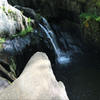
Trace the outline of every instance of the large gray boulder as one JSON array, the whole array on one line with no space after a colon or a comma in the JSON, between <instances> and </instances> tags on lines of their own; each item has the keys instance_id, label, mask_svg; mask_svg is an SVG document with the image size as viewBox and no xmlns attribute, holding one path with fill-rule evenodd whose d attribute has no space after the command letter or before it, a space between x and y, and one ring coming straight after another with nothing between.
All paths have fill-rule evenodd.
<instances>
[{"instance_id":1,"label":"large gray boulder","mask_svg":"<svg viewBox=\"0 0 100 100\"><path fill-rule=\"evenodd\" d=\"M20 75L18 79L17 79L9 86L4 90L2 92L0 95L0 99L10 99L8 100L14 99L18 99L22 100L23 98L23 100L27 99L32 100L32 99L37 100L41 99L42 100L69 100L67 95L65 91L65 88L62 82L57 82L56 78L55 77L51 68L51 65L49 60L45 53L37 52L37 53L33 55L27 64L24 70L21 75Z\"/></svg>"}]
</instances>

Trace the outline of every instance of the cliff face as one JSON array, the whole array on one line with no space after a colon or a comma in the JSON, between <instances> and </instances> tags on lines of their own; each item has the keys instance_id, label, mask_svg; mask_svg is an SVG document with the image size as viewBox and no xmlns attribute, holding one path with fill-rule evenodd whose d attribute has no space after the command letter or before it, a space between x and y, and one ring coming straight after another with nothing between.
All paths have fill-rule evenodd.
<instances>
[{"instance_id":1,"label":"cliff face","mask_svg":"<svg viewBox=\"0 0 100 100\"><path fill-rule=\"evenodd\" d=\"M93 1L89 0L90 1L82 0L58 0L60 1L56 0L29 0L31 1L23 0L25 1L21 0L8 0L12 5L16 5L17 3L17 5L26 6L34 9L36 12L40 13L49 20L53 18L55 18L55 21L58 17L58 19L63 20L64 25L66 25L66 26L71 28L74 29L79 32L83 40L90 49L93 49L93 47L95 51L99 53L100 51L100 46L99 48L100 43L99 38L100 38L99 34L100 34L99 26L99 22L95 21L97 20L92 20L92 19L88 21L88 26L89 26L88 28L83 24L86 20L86 18L79 18L79 15L83 12L94 14L100 15L100 4L99 0L91 0Z\"/></svg>"},{"instance_id":2,"label":"cliff face","mask_svg":"<svg viewBox=\"0 0 100 100\"><path fill-rule=\"evenodd\" d=\"M82 7L83 4L79 2L78 2L75 0L58 0L60 1L56 0L55 1L53 0L29 0L31 1L23 0L9 0L7 1L13 5L15 5L26 6L34 9L40 11L40 13L41 13L46 17L50 17L48 18L53 17L57 17L59 14L61 10L60 9L71 11L73 11L75 13L80 13L83 6Z\"/></svg>"}]
</instances>

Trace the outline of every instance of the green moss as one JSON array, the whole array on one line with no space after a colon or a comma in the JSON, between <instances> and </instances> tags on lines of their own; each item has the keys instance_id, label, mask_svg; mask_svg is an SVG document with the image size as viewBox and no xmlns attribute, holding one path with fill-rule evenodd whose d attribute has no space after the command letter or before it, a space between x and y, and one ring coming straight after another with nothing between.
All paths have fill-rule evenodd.
<instances>
[{"instance_id":1,"label":"green moss","mask_svg":"<svg viewBox=\"0 0 100 100\"><path fill-rule=\"evenodd\" d=\"M31 20L32 19L28 18L28 25L29 23L28 27L25 28L25 30L23 30L19 33L5 38L0 38L0 43L4 43L6 39L12 38L18 36L22 36L23 37L30 32L33 32L33 28L31 26ZM9 10L9 12L13 12L11 11ZM16 20L16 18L13 19Z\"/></svg>"},{"instance_id":2,"label":"green moss","mask_svg":"<svg viewBox=\"0 0 100 100\"><path fill-rule=\"evenodd\" d=\"M96 3L97 6L100 7L100 0L98 0Z\"/></svg>"},{"instance_id":3,"label":"green moss","mask_svg":"<svg viewBox=\"0 0 100 100\"><path fill-rule=\"evenodd\" d=\"M13 11L10 9L8 9L8 13L11 13Z\"/></svg>"},{"instance_id":4,"label":"green moss","mask_svg":"<svg viewBox=\"0 0 100 100\"><path fill-rule=\"evenodd\" d=\"M21 11L22 15L24 12L25 11Z\"/></svg>"},{"instance_id":5,"label":"green moss","mask_svg":"<svg viewBox=\"0 0 100 100\"><path fill-rule=\"evenodd\" d=\"M96 4L97 7L100 7L100 0L92 0L92 3Z\"/></svg>"},{"instance_id":6,"label":"green moss","mask_svg":"<svg viewBox=\"0 0 100 100\"><path fill-rule=\"evenodd\" d=\"M15 60L11 58L12 63L9 67L13 75L16 77L16 72L15 74L16 69L16 65L14 61Z\"/></svg>"},{"instance_id":7,"label":"green moss","mask_svg":"<svg viewBox=\"0 0 100 100\"><path fill-rule=\"evenodd\" d=\"M0 43L4 43L5 42L5 38L0 38Z\"/></svg>"},{"instance_id":8,"label":"green moss","mask_svg":"<svg viewBox=\"0 0 100 100\"><path fill-rule=\"evenodd\" d=\"M33 28L30 26L29 26L24 30L22 31L18 34L16 34L6 38L0 38L0 43L4 43L6 39L12 38L13 37L20 36L24 37L27 33L32 32L33 32Z\"/></svg>"},{"instance_id":9,"label":"green moss","mask_svg":"<svg viewBox=\"0 0 100 100\"><path fill-rule=\"evenodd\" d=\"M18 34L19 36L23 36L24 37L27 33L32 32L33 32L33 28L30 26L28 26L25 30L22 31ZM16 35L16 36L17 36L17 35Z\"/></svg>"},{"instance_id":10,"label":"green moss","mask_svg":"<svg viewBox=\"0 0 100 100\"><path fill-rule=\"evenodd\" d=\"M100 37L99 33L100 33L99 29L100 17L100 16L96 15L97 14L86 13L82 13L82 15L81 13L79 17L84 19L80 19L83 20L83 23L85 27L84 28L85 35L90 37L91 38L96 42L98 42Z\"/></svg>"},{"instance_id":11,"label":"green moss","mask_svg":"<svg viewBox=\"0 0 100 100\"><path fill-rule=\"evenodd\" d=\"M41 19L41 15L38 13L36 13L36 18L34 19L39 20Z\"/></svg>"},{"instance_id":12,"label":"green moss","mask_svg":"<svg viewBox=\"0 0 100 100\"><path fill-rule=\"evenodd\" d=\"M85 0L78 0L76 1L89 4L93 4L97 6L98 7L100 7L100 0L93 0L89 1Z\"/></svg>"},{"instance_id":13,"label":"green moss","mask_svg":"<svg viewBox=\"0 0 100 100\"><path fill-rule=\"evenodd\" d=\"M14 20L17 21L17 20L14 16Z\"/></svg>"},{"instance_id":14,"label":"green moss","mask_svg":"<svg viewBox=\"0 0 100 100\"><path fill-rule=\"evenodd\" d=\"M3 47L1 43L0 46L0 51L3 51Z\"/></svg>"},{"instance_id":15,"label":"green moss","mask_svg":"<svg viewBox=\"0 0 100 100\"><path fill-rule=\"evenodd\" d=\"M11 9L8 9L8 14L13 13L11 14L15 15L15 11L14 13Z\"/></svg>"},{"instance_id":16,"label":"green moss","mask_svg":"<svg viewBox=\"0 0 100 100\"><path fill-rule=\"evenodd\" d=\"M18 34L12 35L12 37L20 36L24 37L27 33L32 32L33 32L33 28L29 25L26 29L22 31Z\"/></svg>"},{"instance_id":17,"label":"green moss","mask_svg":"<svg viewBox=\"0 0 100 100\"><path fill-rule=\"evenodd\" d=\"M29 26L30 26L31 20L29 16L28 21Z\"/></svg>"},{"instance_id":18,"label":"green moss","mask_svg":"<svg viewBox=\"0 0 100 100\"><path fill-rule=\"evenodd\" d=\"M6 8L5 10L5 6L3 6L3 10L5 13Z\"/></svg>"}]
</instances>

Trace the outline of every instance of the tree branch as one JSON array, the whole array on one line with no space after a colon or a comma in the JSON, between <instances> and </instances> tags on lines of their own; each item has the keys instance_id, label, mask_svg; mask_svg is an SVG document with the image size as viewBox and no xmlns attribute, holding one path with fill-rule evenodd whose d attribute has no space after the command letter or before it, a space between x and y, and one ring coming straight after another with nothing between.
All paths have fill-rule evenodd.
<instances>
[{"instance_id":1,"label":"tree branch","mask_svg":"<svg viewBox=\"0 0 100 100\"><path fill-rule=\"evenodd\" d=\"M0 64L0 72L4 73L5 75L13 81L16 79L13 75L9 72Z\"/></svg>"}]
</instances>

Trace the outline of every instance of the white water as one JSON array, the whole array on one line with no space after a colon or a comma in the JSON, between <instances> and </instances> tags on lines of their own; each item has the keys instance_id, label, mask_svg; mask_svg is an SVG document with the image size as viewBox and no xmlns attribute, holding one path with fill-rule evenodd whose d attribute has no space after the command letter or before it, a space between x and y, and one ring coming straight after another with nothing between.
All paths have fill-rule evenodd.
<instances>
[{"instance_id":1,"label":"white water","mask_svg":"<svg viewBox=\"0 0 100 100\"><path fill-rule=\"evenodd\" d=\"M66 53L65 52L61 52L60 48L59 48L57 43L56 38L53 31L52 30L49 24L46 19L42 17L42 19L44 23L43 22L44 26L40 24L39 25L44 31L50 40L54 49L57 56L57 59L60 64L69 63L70 62L70 58L68 57L66 57Z\"/></svg>"},{"instance_id":2,"label":"white water","mask_svg":"<svg viewBox=\"0 0 100 100\"><path fill-rule=\"evenodd\" d=\"M53 40L50 35L51 32L46 30L46 28L45 28L40 24L39 24L42 29L44 30L51 42L53 46L56 53L58 52L57 49L56 45L55 45Z\"/></svg>"}]
</instances>

